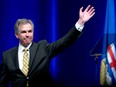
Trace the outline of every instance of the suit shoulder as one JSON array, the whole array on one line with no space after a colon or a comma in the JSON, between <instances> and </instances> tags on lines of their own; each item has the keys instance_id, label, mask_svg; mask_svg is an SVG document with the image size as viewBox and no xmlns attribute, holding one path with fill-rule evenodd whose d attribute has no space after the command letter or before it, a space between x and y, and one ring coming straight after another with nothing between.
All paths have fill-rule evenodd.
<instances>
[{"instance_id":1,"label":"suit shoulder","mask_svg":"<svg viewBox=\"0 0 116 87\"><path fill-rule=\"evenodd\" d=\"M40 41L36 43L37 42L33 42L31 47L37 48L40 47L46 47L47 43L48 44L47 40L40 40Z\"/></svg>"},{"instance_id":2,"label":"suit shoulder","mask_svg":"<svg viewBox=\"0 0 116 87\"><path fill-rule=\"evenodd\" d=\"M47 40L42 40L37 43L40 44L46 45L48 43Z\"/></svg>"},{"instance_id":3,"label":"suit shoulder","mask_svg":"<svg viewBox=\"0 0 116 87\"><path fill-rule=\"evenodd\" d=\"M7 54L12 52L13 51L19 50L18 49L18 47L15 47L11 48L3 52L3 54Z\"/></svg>"}]
</instances>

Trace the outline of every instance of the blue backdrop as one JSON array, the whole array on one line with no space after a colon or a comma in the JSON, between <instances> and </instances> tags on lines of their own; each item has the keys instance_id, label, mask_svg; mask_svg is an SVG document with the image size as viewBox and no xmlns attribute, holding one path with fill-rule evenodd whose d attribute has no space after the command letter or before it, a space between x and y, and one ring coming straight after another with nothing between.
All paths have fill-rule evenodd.
<instances>
[{"instance_id":1,"label":"blue backdrop","mask_svg":"<svg viewBox=\"0 0 116 87\"><path fill-rule=\"evenodd\" d=\"M99 86L99 64L97 65L94 59L94 57L90 56L90 52L93 48L97 42L102 36L103 35L105 19L106 3L107 0L0 0L0 62L2 57L2 52L8 49L18 45L18 41L15 36L14 33L14 25L15 21L19 18L27 18L32 19L35 25L35 28L34 41L37 42L40 40L44 39L48 40L49 43L58 39L67 33L75 24L78 19L79 15L79 10L82 5L85 9L89 4L94 6L96 10L95 9L96 13L95 16L89 21L85 24L84 32L81 36L73 45L68 48L63 52L54 58L51 62L50 67L50 71L52 76L58 83L63 85L65 87L92 87Z\"/></svg>"}]
</instances>

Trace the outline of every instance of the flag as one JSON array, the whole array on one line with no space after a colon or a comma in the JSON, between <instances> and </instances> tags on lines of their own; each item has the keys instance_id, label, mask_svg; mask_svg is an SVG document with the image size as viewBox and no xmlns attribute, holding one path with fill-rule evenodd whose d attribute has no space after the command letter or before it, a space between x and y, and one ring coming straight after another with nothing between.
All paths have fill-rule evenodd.
<instances>
[{"instance_id":1,"label":"flag","mask_svg":"<svg viewBox=\"0 0 116 87\"><path fill-rule=\"evenodd\" d=\"M102 51L102 55L103 54L101 58L100 71L100 85L103 86L111 86L116 84L116 28L115 24L116 26L115 21L115 4L114 0L107 0L106 7L106 14L105 21L104 32L102 48L101 47Z\"/></svg>"},{"instance_id":2,"label":"flag","mask_svg":"<svg viewBox=\"0 0 116 87\"><path fill-rule=\"evenodd\" d=\"M100 85L103 86L109 86L116 85L116 43L111 43L113 44L108 45L107 50L107 52L105 56L102 60L101 63L101 65L100 70L101 68L100 73Z\"/></svg>"},{"instance_id":3,"label":"flag","mask_svg":"<svg viewBox=\"0 0 116 87\"><path fill-rule=\"evenodd\" d=\"M103 60L102 58L101 65L100 70L101 68L100 73L100 85L104 86L106 83L106 58L104 58Z\"/></svg>"},{"instance_id":4,"label":"flag","mask_svg":"<svg viewBox=\"0 0 116 87\"><path fill-rule=\"evenodd\" d=\"M107 67L109 67L107 68L107 72L108 74L106 74L106 77L108 76L109 78L106 78L106 80L108 85L111 85L116 83L116 44L115 43L110 44L107 49ZM110 78L110 79L109 79Z\"/></svg>"}]
</instances>

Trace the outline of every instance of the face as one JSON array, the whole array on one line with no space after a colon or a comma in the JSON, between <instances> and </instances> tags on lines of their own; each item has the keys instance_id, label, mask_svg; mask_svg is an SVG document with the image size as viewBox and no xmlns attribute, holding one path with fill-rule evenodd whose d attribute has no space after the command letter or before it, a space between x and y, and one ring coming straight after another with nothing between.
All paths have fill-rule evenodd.
<instances>
[{"instance_id":1,"label":"face","mask_svg":"<svg viewBox=\"0 0 116 87\"><path fill-rule=\"evenodd\" d=\"M29 45L32 41L33 39L33 28L28 22L27 24L21 25L19 25L19 30L17 34L14 35L19 39L20 44L21 44L25 47Z\"/></svg>"}]
</instances>

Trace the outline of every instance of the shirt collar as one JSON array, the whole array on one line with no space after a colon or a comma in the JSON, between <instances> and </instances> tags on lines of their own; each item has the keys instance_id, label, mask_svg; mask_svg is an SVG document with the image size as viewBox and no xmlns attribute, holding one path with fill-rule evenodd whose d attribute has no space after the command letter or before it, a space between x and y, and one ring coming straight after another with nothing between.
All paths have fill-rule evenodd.
<instances>
[{"instance_id":1,"label":"shirt collar","mask_svg":"<svg viewBox=\"0 0 116 87\"><path fill-rule=\"evenodd\" d=\"M25 47L23 46L19 43L19 48L22 52L23 51ZM28 49L29 49L32 43L32 42L25 48Z\"/></svg>"}]
</instances>

